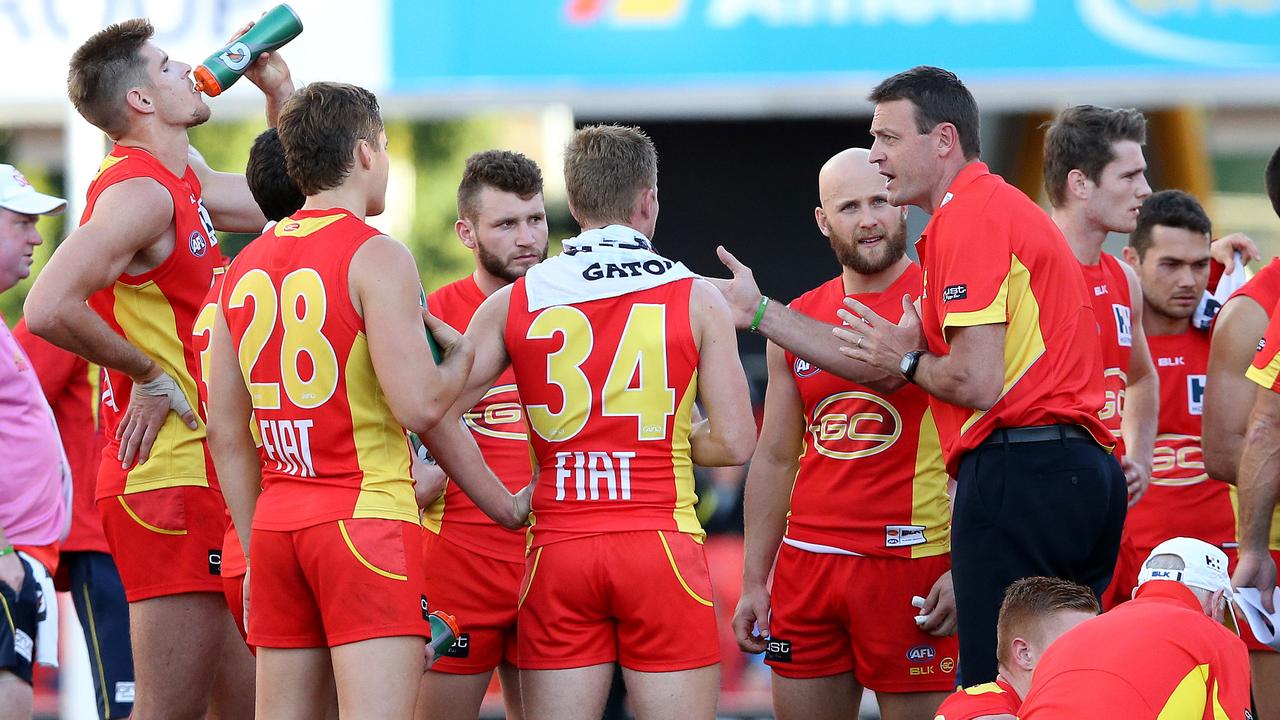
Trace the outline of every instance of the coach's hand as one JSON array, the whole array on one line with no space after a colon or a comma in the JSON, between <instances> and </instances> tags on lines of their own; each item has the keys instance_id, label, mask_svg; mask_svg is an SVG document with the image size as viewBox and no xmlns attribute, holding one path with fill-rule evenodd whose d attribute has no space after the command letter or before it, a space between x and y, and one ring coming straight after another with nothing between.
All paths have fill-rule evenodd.
<instances>
[{"instance_id":1,"label":"coach's hand","mask_svg":"<svg viewBox=\"0 0 1280 720\"><path fill-rule=\"evenodd\" d=\"M15 594L20 594L26 572L23 563L16 553L10 553L0 557L0 582L10 587Z\"/></svg>"},{"instance_id":2,"label":"coach's hand","mask_svg":"<svg viewBox=\"0 0 1280 720\"><path fill-rule=\"evenodd\" d=\"M892 323L867 306L851 298L844 299L845 307L837 311L837 315L844 321L846 327L833 327L832 332L844 345L839 349L842 354L876 368L887 376L901 378L899 363L909 351L925 348L925 340L920 317L909 295L904 295L902 299L903 313L898 323Z\"/></svg>"},{"instance_id":3,"label":"coach's hand","mask_svg":"<svg viewBox=\"0 0 1280 720\"><path fill-rule=\"evenodd\" d=\"M139 465L148 459L152 446L170 411L176 412L187 426L194 431L197 427L195 414L185 395L174 379L157 366L153 365L153 372L141 379L135 378L128 406L117 427L116 438L121 445L116 458L122 462L122 468L129 469L136 461Z\"/></svg>"},{"instance_id":4,"label":"coach's hand","mask_svg":"<svg viewBox=\"0 0 1280 720\"><path fill-rule=\"evenodd\" d=\"M1263 259L1261 253L1253 240L1243 233L1234 233L1213 241L1210 246L1210 252L1212 259L1223 265L1225 273L1229 274L1234 271L1234 255L1239 252L1244 263Z\"/></svg>"},{"instance_id":5,"label":"coach's hand","mask_svg":"<svg viewBox=\"0 0 1280 720\"><path fill-rule=\"evenodd\" d=\"M719 290L729 305L735 326L739 329L746 329L750 328L763 297L750 268L743 264L723 246L717 246L717 254L722 263L732 272L732 279L705 278Z\"/></svg>"},{"instance_id":6,"label":"coach's hand","mask_svg":"<svg viewBox=\"0 0 1280 720\"><path fill-rule=\"evenodd\" d=\"M1275 612L1273 596L1277 578L1277 569L1275 561L1265 548L1261 551L1251 551L1243 549L1239 551L1235 572L1232 577L1232 585L1237 588L1252 587L1259 591L1264 609L1268 612Z\"/></svg>"},{"instance_id":7,"label":"coach's hand","mask_svg":"<svg viewBox=\"0 0 1280 720\"><path fill-rule=\"evenodd\" d=\"M768 590L764 585L749 585L744 587L732 619L732 627L740 649L749 653L757 654L765 651L769 635L770 598Z\"/></svg>"},{"instance_id":8,"label":"coach's hand","mask_svg":"<svg viewBox=\"0 0 1280 720\"><path fill-rule=\"evenodd\" d=\"M415 453L411 453L411 475L414 482L415 499L419 508L424 509L442 495L447 483L447 476L441 468L433 462L425 462Z\"/></svg>"},{"instance_id":9,"label":"coach's hand","mask_svg":"<svg viewBox=\"0 0 1280 720\"><path fill-rule=\"evenodd\" d=\"M424 671L429 670L433 666L436 659L430 642L424 642L424 664L425 662Z\"/></svg>"},{"instance_id":10,"label":"coach's hand","mask_svg":"<svg viewBox=\"0 0 1280 720\"><path fill-rule=\"evenodd\" d=\"M1146 492L1151 482L1152 468L1148 465L1132 461L1128 456L1120 458L1121 467L1125 477L1128 495L1128 507L1132 508Z\"/></svg>"},{"instance_id":11,"label":"coach's hand","mask_svg":"<svg viewBox=\"0 0 1280 720\"><path fill-rule=\"evenodd\" d=\"M520 526L528 525L531 506L532 497L535 485L532 482L514 495L515 516Z\"/></svg>"},{"instance_id":12,"label":"coach's hand","mask_svg":"<svg viewBox=\"0 0 1280 720\"><path fill-rule=\"evenodd\" d=\"M920 625L920 629L935 636L947 636L952 634L956 631L957 617L954 592L951 571L946 571L933 585L921 610L921 614L927 615L928 619Z\"/></svg>"},{"instance_id":13,"label":"coach's hand","mask_svg":"<svg viewBox=\"0 0 1280 720\"><path fill-rule=\"evenodd\" d=\"M451 326L430 313L428 309L422 308L421 313L423 320L434 339L440 347L443 357L446 358L455 352L469 344L461 334Z\"/></svg>"},{"instance_id":14,"label":"coach's hand","mask_svg":"<svg viewBox=\"0 0 1280 720\"><path fill-rule=\"evenodd\" d=\"M294 85L291 78L291 72L281 56L273 51L261 54L250 67L245 70L244 75L268 97L275 97L282 101L294 92ZM251 22L243 26L231 37L232 42L250 30L255 23Z\"/></svg>"}]
</instances>

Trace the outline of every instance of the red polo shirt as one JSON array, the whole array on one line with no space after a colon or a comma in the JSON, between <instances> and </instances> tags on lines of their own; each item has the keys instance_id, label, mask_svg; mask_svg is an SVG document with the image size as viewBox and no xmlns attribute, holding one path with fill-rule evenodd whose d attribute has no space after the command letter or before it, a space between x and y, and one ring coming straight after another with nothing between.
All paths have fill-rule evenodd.
<instances>
[{"instance_id":1,"label":"red polo shirt","mask_svg":"<svg viewBox=\"0 0 1280 720\"><path fill-rule=\"evenodd\" d=\"M970 163L957 175L916 245L925 274L925 294L922 300L923 326L930 353L948 355L951 329L990 324L1006 324L1003 391L994 406L985 412L931 398L948 470L954 477L962 455L978 446L995 428L1072 424L1085 428L1104 448L1113 448L1116 440L1098 417L1104 403L1102 359L1098 328L1082 269L1058 228L1040 207L980 162Z\"/></svg>"},{"instance_id":2,"label":"red polo shirt","mask_svg":"<svg viewBox=\"0 0 1280 720\"><path fill-rule=\"evenodd\" d=\"M1154 580L1140 585L1136 598L1067 632L1051 645L1034 672L1033 683L1018 717L1024 720L1045 720L1091 718L1203 718L1207 720L1245 718L1250 702L1250 668L1247 648L1241 639L1224 626L1205 615L1192 591L1178 582Z\"/></svg>"}]
</instances>

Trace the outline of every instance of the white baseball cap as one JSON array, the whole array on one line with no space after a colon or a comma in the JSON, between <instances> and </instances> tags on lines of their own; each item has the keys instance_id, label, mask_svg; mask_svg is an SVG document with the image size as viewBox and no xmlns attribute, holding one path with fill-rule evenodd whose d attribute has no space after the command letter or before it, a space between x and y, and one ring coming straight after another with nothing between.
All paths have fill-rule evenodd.
<instances>
[{"instance_id":1,"label":"white baseball cap","mask_svg":"<svg viewBox=\"0 0 1280 720\"><path fill-rule=\"evenodd\" d=\"M1229 601L1233 593L1228 568L1228 558L1220 548L1200 540L1186 537L1177 537L1165 541L1156 546L1148 556L1138 577L1138 585L1150 580L1169 580L1211 592L1223 591ZM1178 570L1147 568L1147 563L1158 555L1175 555L1184 561L1184 569Z\"/></svg>"},{"instance_id":2,"label":"white baseball cap","mask_svg":"<svg viewBox=\"0 0 1280 720\"><path fill-rule=\"evenodd\" d=\"M0 164L0 207L18 213L28 215L55 215L64 211L67 205L66 200L37 192L20 172L12 165Z\"/></svg>"}]
</instances>

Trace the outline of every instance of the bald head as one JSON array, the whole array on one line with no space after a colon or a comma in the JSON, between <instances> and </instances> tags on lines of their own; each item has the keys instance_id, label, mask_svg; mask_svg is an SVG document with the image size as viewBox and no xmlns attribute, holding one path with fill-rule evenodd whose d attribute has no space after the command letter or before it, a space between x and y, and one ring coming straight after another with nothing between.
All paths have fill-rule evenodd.
<instances>
[{"instance_id":1,"label":"bald head","mask_svg":"<svg viewBox=\"0 0 1280 720\"><path fill-rule=\"evenodd\" d=\"M831 157L820 169L818 179L820 201L826 204L830 198L853 191L859 194L871 194L878 190L885 190L886 178L878 173L878 167L869 161L869 150L862 148L849 148Z\"/></svg>"},{"instance_id":2,"label":"bald head","mask_svg":"<svg viewBox=\"0 0 1280 720\"><path fill-rule=\"evenodd\" d=\"M905 252L905 211L889 204L885 177L879 174L877 166L869 161L869 150L851 147L831 157L821 168L818 178L820 205L814 212L820 229L830 240L832 247L842 265L864 275L880 272L895 263Z\"/></svg>"}]
</instances>

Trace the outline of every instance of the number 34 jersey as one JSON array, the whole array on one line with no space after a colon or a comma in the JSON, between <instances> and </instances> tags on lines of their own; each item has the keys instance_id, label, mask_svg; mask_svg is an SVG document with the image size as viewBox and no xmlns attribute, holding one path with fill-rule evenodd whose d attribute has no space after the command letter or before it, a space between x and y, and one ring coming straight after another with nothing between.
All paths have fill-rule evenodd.
<instances>
[{"instance_id":1,"label":"number 34 jersey","mask_svg":"<svg viewBox=\"0 0 1280 720\"><path fill-rule=\"evenodd\" d=\"M693 280L687 279L616 297L530 311L523 277L512 286L505 337L529 428L529 438L540 468L533 501L532 547L598 533L646 530L678 531L703 536L694 511L695 494L689 438L697 383L698 350L691 327L689 299Z\"/></svg>"},{"instance_id":2,"label":"number 34 jersey","mask_svg":"<svg viewBox=\"0 0 1280 720\"><path fill-rule=\"evenodd\" d=\"M265 530L295 530L338 519L373 518L418 522L409 467L409 448L403 431L393 416L372 367L363 319L353 308L348 279L351 258L364 242L380 233L343 209L303 210L275 225L241 252L225 274L220 304L237 353L241 373L251 396L255 421L261 436L262 491L252 527Z\"/></svg>"}]
</instances>

